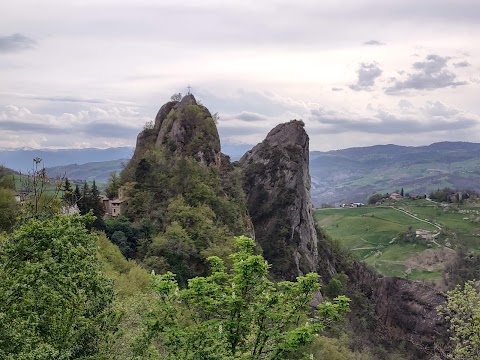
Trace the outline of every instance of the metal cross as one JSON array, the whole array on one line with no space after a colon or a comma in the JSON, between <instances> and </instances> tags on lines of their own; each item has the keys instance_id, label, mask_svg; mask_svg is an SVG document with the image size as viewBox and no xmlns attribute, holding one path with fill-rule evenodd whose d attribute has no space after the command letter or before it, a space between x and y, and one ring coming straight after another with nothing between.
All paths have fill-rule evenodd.
<instances>
[{"instance_id":1,"label":"metal cross","mask_svg":"<svg viewBox=\"0 0 480 360\"><path fill-rule=\"evenodd\" d=\"M189 84L187 88L188 88L188 95L192 94L191 93L190 91L191 87Z\"/></svg>"}]
</instances>

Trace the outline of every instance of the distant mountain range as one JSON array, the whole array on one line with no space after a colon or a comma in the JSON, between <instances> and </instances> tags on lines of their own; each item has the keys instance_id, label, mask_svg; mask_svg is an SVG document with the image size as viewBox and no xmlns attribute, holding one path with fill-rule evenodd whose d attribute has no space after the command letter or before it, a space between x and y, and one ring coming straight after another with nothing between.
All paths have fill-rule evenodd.
<instances>
[{"instance_id":1,"label":"distant mountain range","mask_svg":"<svg viewBox=\"0 0 480 360\"><path fill-rule=\"evenodd\" d=\"M439 188L448 187L480 191L480 144L461 142L441 142L426 146L415 147L391 145L381 145L324 152L315 151L310 153L310 171L312 179L311 195L315 206L319 206L323 203L337 204L351 202L365 202L370 195L376 192L384 193L396 191L402 189L413 194L424 194Z\"/></svg>"},{"instance_id":2,"label":"distant mountain range","mask_svg":"<svg viewBox=\"0 0 480 360\"><path fill-rule=\"evenodd\" d=\"M33 158L40 157L43 161L43 165L47 168L73 164L82 164L91 163L92 161L99 162L123 159L130 159L133 153L133 148L129 147L118 147L114 148L100 149L95 148L73 149L59 149L55 150L47 149L32 149L28 148L14 149L0 149L0 164L6 167L17 171L26 172L32 169L33 163Z\"/></svg>"},{"instance_id":3,"label":"distant mountain range","mask_svg":"<svg viewBox=\"0 0 480 360\"><path fill-rule=\"evenodd\" d=\"M442 142L426 146L415 147L392 145L380 145L323 152L315 151L310 152L310 172L312 179L311 195L314 205L320 207L322 203L337 204L352 202L365 202L372 193L379 192L391 192L402 189L413 194L424 194L439 188L447 187L480 191L480 144L461 142ZM25 172L32 168L32 158L41 157L50 177L66 174L69 178L77 180L94 180L105 183L112 171L121 171L133 152L133 148L127 147L118 148L98 149L91 148L85 149L40 150L28 149L0 149L0 165L19 171ZM252 146L246 145L223 146L222 151L231 156L232 160L237 160Z\"/></svg>"},{"instance_id":4,"label":"distant mountain range","mask_svg":"<svg viewBox=\"0 0 480 360\"><path fill-rule=\"evenodd\" d=\"M99 162L91 162L79 165L77 164L73 164L47 168L46 169L48 176L52 178L65 176L73 180L85 180L90 181L94 180L98 183L106 183L112 172L120 172L125 166L129 159L121 159L119 160L115 160Z\"/></svg>"}]
</instances>

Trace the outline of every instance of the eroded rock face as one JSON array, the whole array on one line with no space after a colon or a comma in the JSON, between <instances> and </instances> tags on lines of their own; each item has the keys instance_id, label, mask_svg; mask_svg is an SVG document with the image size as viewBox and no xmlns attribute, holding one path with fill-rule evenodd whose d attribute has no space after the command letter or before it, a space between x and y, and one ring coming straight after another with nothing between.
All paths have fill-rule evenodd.
<instances>
[{"instance_id":1,"label":"eroded rock face","mask_svg":"<svg viewBox=\"0 0 480 360\"><path fill-rule=\"evenodd\" d=\"M359 328L372 344L381 344L394 347L403 342L413 358L429 358L438 344L447 337L445 325L437 315L436 307L445 301L445 295L420 282L415 282L393 277L383 277L363 264L355 261L343 263L321 230L316 231L310 197L310 181L308 160L309 138L305 131L303 122L294 120L277 126L267 135L266 139L244 155L240 161L244 174L244 185L249 213L254 225L256 240L261 246L276 278L291 280L300 275L314 271L321 273L323 281L327 282L339 271L345 271L349 278L349 287L351 291L358 292L363 295L372 308L371 329ZM358 319L352 319L353 324Z\"/></svg>"},{"instance_id":2,"label":"eroded rock face","mask_svg":"<svg viewBox=\"0 0 480 360\"><path fill-rule=\"evenodd\" d=\"M202 105L198 105L193 95L186 95L180 102L174 105L167 115L164 116L168 109L168 103L160 110L155 122L155 129L158 122L158 136L155 143L156 147L165 147L175 155L192 156L205 165L213 164L219 168L221 162L220 147L220 141L217 129L214 121L208 109Z\"/></svg>"},{"instance_id":3,"label":"eroded rock face","mask_svg":"<svg viewBox=\"0 0 480 360\"><path fill-rule=\"evenodd\" d=\"M272 266L272 271L277 278L292 280L300 275L316 271L318 259L317 236L314 224L313 211L310 196L309 151L309 139L304 129L303 121L294 120L287 123L279 125L269 132L265 140L244 155L240 161L241 166L244 171L244 188L247 198L247 204L252 221L254 225L256 240L262 247L266 259Z\"/></svg>"},{"instance_id":4,"label":"eroded rock face","mask_svg":"<svg viewBox=\"0 0 480 360\"><path fill-rule=\"evenodd\" d=\"M202 105L199 105L193 95L189 94L184 97L180 102L176 101L170 101L163 105L157 113L153 127L147 127L138 135L135 150L132 158L123 173L125 180L131 180L135 169L141 159L147 151L157 148L162 149L173 156L192 156L200 162L207 166L213 165L218 168L221 164L220 141L217 129L214 121L208 109Z\"/></svg>"},{"instance_id":5,"label":"eroded rock face","mask_svg":"<svg viewBox=\"0 0 480 360\"><path fill-rule=\"evenodd\" d=\"M375 322L374 331L376 340L394 344L401 341L405 343L409 352L415 354L415 358L431 358L435 351L435 347L439 347L448 338L445 323L438 315L436 308L445 302L446 298L444 294L421 282L394 277L385 277L378 274L361 263L354 262L347 272L352 287L364 294L373 306L375 313Z\"/></svg>"}]
</instances>

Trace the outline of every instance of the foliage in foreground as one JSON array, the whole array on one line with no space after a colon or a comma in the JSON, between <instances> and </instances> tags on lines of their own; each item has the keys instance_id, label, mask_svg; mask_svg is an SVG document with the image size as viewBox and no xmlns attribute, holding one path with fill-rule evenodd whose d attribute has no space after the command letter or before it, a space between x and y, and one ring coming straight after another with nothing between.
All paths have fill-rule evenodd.
<instances>
[{"instance_id":1,"label":"foliage in foreground","mask_svg":"<svg viewBox=\"0 0 480 360\"><path fill-rule=\"evenodd\" d=\"M113 323L111 308L114 295L111 284L102 273L96 257L95 235L87 232L85 225L93 220L92 216L57 217L46 220L31 219L17 230L6 240L1 243L0 254L0 359L92 359L97 357L105 338L110 331Z\"/></svg>"},{"instance_id":2,"label":"foliage in foreground","mask_svg":"<svg viewBox=\"0 0 480 360\"><path fill-rule=\"evenodd\" d=\"M444 316L449 325L450 339L453 343L453 351L449 354L449 358L457 360L469 359L476 360L480 359L480 292L475 289L473 281L467 281L462 289L459 285L453 290L449 291L446 304L438 308L439 313Z\"/></svg>"},{"instance_id":3,"label":"foliage in foreground","mask_svg":"<svg viewBox=\"0 0 480 360\"><path fill-rule=\"evenodd\" d=\"M210 257L211 275L206 277L197 277L189 280L187 288L180 290L174 274L170 273L154 277L154 290L158 298L158 309L150 314L148 324L149 329L143 343L138 344L138 349L143 351L143 358L152 347L147 345L153 340L157 341L165 359L213 359L292 359L296 357L298 349L312 342L320 332L333 321L339 320L349 308L349 299L343 296L319 305L319 309L313 317L309 317L311 308L309 304L313 296L319 289L319 276L312 273L298 278L296 282L282 282L275 284L268 279L268 265L262 256L254 254L254 241L246 237L242 236L237 238L239 251L231 256L233 263L233 271L227 274L222 260L218 257Z\"/></svg>"}]
</instances>

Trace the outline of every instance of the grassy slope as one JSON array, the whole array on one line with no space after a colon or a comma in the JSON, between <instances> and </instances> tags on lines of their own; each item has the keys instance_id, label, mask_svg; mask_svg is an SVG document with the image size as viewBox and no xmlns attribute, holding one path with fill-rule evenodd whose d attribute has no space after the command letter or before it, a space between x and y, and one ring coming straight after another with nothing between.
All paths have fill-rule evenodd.
<instances>
[{"instance_id":1,"label":"grassy slope","mask_svg":"<svg viewBox=\"0 0 480 360\"><path fill-rule=\"evenodd\" d=\"M440 277L441 271L430 271L412 270L411 274L405 274L406 268L404 261L429 248L424 244L399 244L394 240L399 232L406 231L410 225L414 229L436 230L433 226L415 219L392 208L384 207L365 207L350 209L321 209L316 211L315 217L319 225L333 238L339 241L359 257L385 275L392 275L420 279L434 279ZM471 221L480 216L475 213L471 214L460 213L459 210L480 211L480 207L445 207L424 201L413 201L409 202L399 202L398 206L414 214L421 219L431 220L441 225L447 232L447 239L438 239L439 245L449 244L453 247L463 245L476 252L480 252L480 223ZM436 248L436 244L432 244L432 248Z\"/></svg>"}]
</instances>

